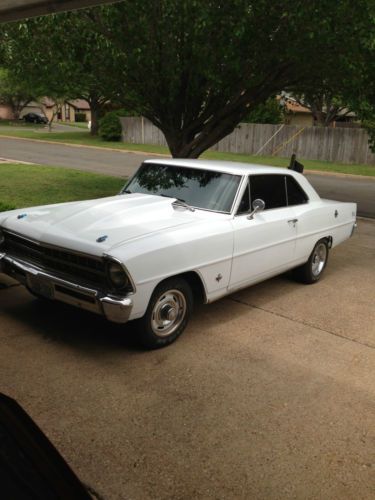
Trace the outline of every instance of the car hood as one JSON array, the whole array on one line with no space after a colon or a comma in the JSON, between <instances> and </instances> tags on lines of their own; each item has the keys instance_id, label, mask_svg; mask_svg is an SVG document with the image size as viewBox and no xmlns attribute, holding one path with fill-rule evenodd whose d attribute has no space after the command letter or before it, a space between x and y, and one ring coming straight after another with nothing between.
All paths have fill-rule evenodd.
<instances>
[{"instance_id":1,"label":"car hood","mask_svg":"<svg viewBox=\"0 0 375 500\"><path fill-rule=\"evenodd\" d=\"M159 233L192 223L202 218L202 212L197 211L193 213L183 208L173 208L172 199L168 199L157 196L138 194L127 194L101 199L44 206L9 212L8 216L0 222L2 227L37 241L95 255L101 255L118 246L153 233Z\"/></svg>"}]
</instances>

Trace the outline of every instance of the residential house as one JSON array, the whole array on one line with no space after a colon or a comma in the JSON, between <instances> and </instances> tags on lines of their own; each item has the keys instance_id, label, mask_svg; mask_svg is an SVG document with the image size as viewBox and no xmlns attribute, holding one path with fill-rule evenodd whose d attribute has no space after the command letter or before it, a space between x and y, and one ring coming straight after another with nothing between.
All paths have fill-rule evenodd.
<instances>
[{"instance_id":1,"label":"residential house","mask_svg":"<svg viewBox=\"0 0 375 500\"><path fill-rule=\"evenodd\" d=\"M47 97L43 97L40 101L32 101L25 106L20 114L20 118L31 112L43 114L50 120L55 115L54 120L64 122L76 122L79 114L84 115L86 123L91 120L91 113L89 103L83 99L67 100L61 105L57 104L51 99ZM7 119L12 120L14 117L11 107L8 105L0 105L0 119ZM56 107L58 107L57 114L56 111Z\"/></svg>"}]
</instances>

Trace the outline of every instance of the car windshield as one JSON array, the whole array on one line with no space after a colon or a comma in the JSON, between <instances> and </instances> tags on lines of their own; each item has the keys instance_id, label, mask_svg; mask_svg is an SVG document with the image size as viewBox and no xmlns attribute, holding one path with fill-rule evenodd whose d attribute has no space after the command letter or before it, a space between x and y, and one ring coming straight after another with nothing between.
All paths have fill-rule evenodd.
<instances>
[{"instance_id":1,"label":"car windshield","mask_svg":"<svg viewBox=\"0 0 375 500\"><path fill-rule=\"evenodd\" d=\"M168 165L144 163L130 182L125 187L123 192L128 193L140 193L163 196L180 199L192 207L219 212L230 213L241 178L241 176L214 171L198 169L187 167Z\"/></svg>"}]
</instances>

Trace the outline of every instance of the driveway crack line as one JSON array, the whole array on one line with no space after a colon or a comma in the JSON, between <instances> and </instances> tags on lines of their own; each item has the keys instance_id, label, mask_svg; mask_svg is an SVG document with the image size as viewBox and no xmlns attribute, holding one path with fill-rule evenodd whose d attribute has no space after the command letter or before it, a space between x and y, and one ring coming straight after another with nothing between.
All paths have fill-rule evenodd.
<instances>
[{"instance_id":1,"label":"driveway crack line","mask_svg":"<svg viewBox=\"0 0 375 500\"><path fill-rule=\"evenodd\" d=\"M358 344L371 349L375 349L375 345L360 341L332 331L324 329L318 326L311 324L307 322L291 318L289 316L266 309L246 302L239 299L231 298L226 299L246 306L252 308L260 310L271 314L291 321L297 323L301 324L305 326L310 327L322 332L339 338L348 341Z\"/></svg>"}]
</instances>

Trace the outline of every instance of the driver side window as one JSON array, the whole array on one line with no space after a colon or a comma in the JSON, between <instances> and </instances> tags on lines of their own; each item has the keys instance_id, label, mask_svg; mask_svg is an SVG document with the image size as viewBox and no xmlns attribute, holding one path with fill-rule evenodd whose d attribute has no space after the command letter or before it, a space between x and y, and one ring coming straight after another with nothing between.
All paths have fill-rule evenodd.
<instances>
[{"instance_id":1,"label":"driver side window","mask_svg":"<svg viewBox=\"0 0 375 500\"><path fill-rule=\"evenodd\" d=\"M244 192L240 203L238 208L237 215L248 213L250 210L251 203L250 202L250 189L249 178L247 181L246 188Z\"/></svg>"}]
</instances>

